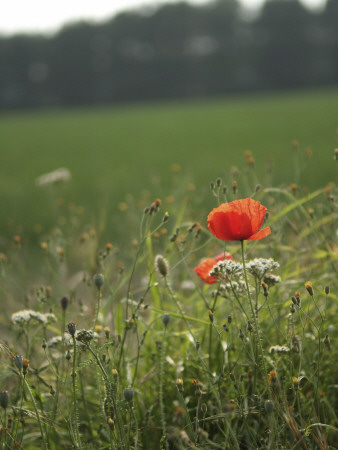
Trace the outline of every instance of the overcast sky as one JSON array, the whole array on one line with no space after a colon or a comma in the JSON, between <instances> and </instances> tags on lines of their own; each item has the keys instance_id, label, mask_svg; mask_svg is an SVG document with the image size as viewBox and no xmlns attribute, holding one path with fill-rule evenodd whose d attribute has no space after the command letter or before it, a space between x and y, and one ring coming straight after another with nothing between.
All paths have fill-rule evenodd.
<instances>
[{"instance_id":1,"label":"overcast sky","mask_svg":"<svg viewBox=\"0 0 338 450\"><path fill-rule=\"evenodd\" d=\"M58 0L54 1L42 0L0 0L0 34L5 35L21 32L51 32L55 31L64 24L82 19L93 21L100 21L110 17L114 14L120 11L145 5L149 8L164 3L174 3L179 0L72 0ZM262 4L264 0L241 0L242 5L252 8L257 8ZM324 4L325 0L301 0L302 3L312 8L320 7ZM193 4L199 4L206 3L206 0L188 0Z\"/></svg>"}]
</instances>

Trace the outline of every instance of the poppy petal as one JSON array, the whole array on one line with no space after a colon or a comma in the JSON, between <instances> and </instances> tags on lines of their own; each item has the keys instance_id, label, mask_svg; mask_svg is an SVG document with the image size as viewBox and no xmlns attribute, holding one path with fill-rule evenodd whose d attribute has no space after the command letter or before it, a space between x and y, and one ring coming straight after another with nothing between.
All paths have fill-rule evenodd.
<instances>
[{"instance_id":1,"label":"poppy petal","mask_svg":"<svg viewBox=\"0 0 338 450\"><path fill-rule=\"evenodd\" d=\"M271 234L271 230L270 227L267 227L263 229L254 234L246 240L260 240Z\"/></svg>"},{"instance_id":2,"label":"poppy petal","mask_svg":"<svg viewBox=\"0 0 338 450\"><path fill-rule=\"evenodd\" d=\"M267 209L266 207L251 198L247 198L245 199L236 200L229 203L224 203L210 212L207 219L209 229L213 235L222 240L228 241L243 240L247 240L257 233L262 225Z\"/></svg>"}]
</instances>

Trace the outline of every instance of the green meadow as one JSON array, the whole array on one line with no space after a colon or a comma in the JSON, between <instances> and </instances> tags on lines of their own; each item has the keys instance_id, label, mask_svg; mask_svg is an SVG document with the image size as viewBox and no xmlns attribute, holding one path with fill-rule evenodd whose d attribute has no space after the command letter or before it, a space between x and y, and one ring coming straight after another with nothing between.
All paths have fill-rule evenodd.
<instances>
[{"instance_id":1,"label":"green meadow","mask_svg":"<svg viewBox=\"0 0 338 450\"><path fill-rule=\"evenodd\" d=\"M196 450L273 450L277 449L334 450L338 439L337 396L337 248L337 198L336 175L338 155L336 135L338 113L337 90L214 100L67 110L13 112L0 116L1 157L0 172L0 303L3 309L0 318L0 448L58 450ZM72 178L56 184L51 174L58 168L68 168ZM47 172L43 186L35 180Z\"/></svg>"},{"instance_id":2,"label":"green meadow","mask_svg":"<svg viewBox=\"0 0 338 450\"><path fill-rule=\"evenodd\" d=\"M207 195L209 183L217 175L231 183L230 168L243 166L243 152L249 148L253 153L259 183L266 183L266 169L273 159L270 181L279 186L294 182L301 188L315 189L336 178L335 165L327 163L336 145L336 135L338 111L337 89L319 91L301 92L200 101L178 102L78 109L67 109L2 113L0 120L1 161L0 168L0 198L2 209L0 229L5 233L15 233L15 229L30 233L38 223L44 229L50 226L55 197L63 196L68 201L85 207L88 221L108 220L107 225L111 226L111 216L118 211L118 205L130 193L137 197L143 191L151 191L156 197L170 195L177 181L193 182L198 188L199 196ZM65 166L72 172L72 182L50 195L35 186L36 176ZM291 143L294 139L299 142L298 163L294 159ZM180 164L181 170L173 179L170 165ZM304 153L309 147L313 151L308 163L304 159ZM14 228L8 229L7 219Z\"/></svg>"}]
</instances>

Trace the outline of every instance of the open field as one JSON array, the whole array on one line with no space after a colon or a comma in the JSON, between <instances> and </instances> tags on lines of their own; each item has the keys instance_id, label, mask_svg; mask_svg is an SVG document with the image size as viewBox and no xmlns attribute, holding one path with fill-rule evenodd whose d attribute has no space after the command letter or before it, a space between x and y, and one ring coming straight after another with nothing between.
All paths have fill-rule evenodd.
<instances>
[{"instance_id":1,"label":"open field","mask_svg":"<svg viewBox=\"0 0 338 450\"><path fill-rule=\"evenodd\" d=\"M106 210L107 225L111 226L111 217L127 193L135 195L149 189L157 196L166 196L171 194L172 185L170 168L173 163L178 163L182 169L178 178L194 182L199 189L199 195L204 198L210 181L216 176L221 176L230 183L230 168L235 165L239 167L243 161L243 151L250 148L255 158L259 182L264 186L267 160L274 157L272 178L275 185L286 185L292 182L315 189L336 177L336 167L325 162L336 145L336 135L338 111L337 90L295 93L256 97L160 104L76 110L37 111L0 115L1 156L0 173L0 199L2 207L0 230L6 233L5 221L9 218L13 219L15 226L23 226L26 232L30 233L36 224L42 224L44 229L50 225L54 205L49 204L53 201L34 185L35 177L59 167L68 167L73 175L72 182L64 189L55 194L85 207L88 221L95 222ZM299 140L301 159L309 146L313 152L311 159L298 177L295 173L291 143L294 139Z\"/></svg>"},{"instance_id":2,"label":"open field","mask_svg":"<svg viewBox=\"0 0 338 450\"><path fill-rule=\"evenodd\" d=\"M338 160L335 137L337 122L336 91L285 96L77 111L32 112L2 116L0 123L2 154L0 194L2 205L0 243L0 448L18 450L141 450L258 450L334 450L338 441L337 360L337 189L335 185ZM68 167L73 180L56 185L34 186L35 177L58 167Z\"/></svg>"}]
</instances>

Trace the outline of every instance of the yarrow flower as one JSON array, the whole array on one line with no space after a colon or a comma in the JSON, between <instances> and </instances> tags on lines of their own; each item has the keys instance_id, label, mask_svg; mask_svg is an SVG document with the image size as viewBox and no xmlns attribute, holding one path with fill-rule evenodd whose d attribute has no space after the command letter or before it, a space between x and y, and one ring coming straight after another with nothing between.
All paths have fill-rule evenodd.
<instances>
[{"instance_id":1,"label":"yarrow flower","mask_svg":"<svg viewBox=\"0 0 338 450\"><path fill-rule=\"evenodd\" d=\"M230 253L224 252L219 255L213 258L206 258L201 261L199 265L194 268L195 273L201 278L201 280L208 284L213 284L218 282L219 281L217 277L215 276L210 275L210 273L214 267L219 261L226 260L233 260L233 258Z\"/></svg>"},{"instance_id":2,"label":"yarrow flower","mask_svg":"<svg viewBox=\"0 0 338 450\"><path fill-rule=\"evenodd\" d=\"M236 277L240 277L243 273L243 265L232 260L222 260L224 261L219 261L215 267L210 271L210 275L216 277L229 278L234 276Z\"/></svg>"},{"instance_id":3,"label":"yarrow flower","mask_svg":"<svg viewBox=\"0 0 338 450\"><path fill-rule=\"evenodd\" d=\"M263 223L267 209L261 203L250 198L246 198L222 204L218 207L213 209L209 214L207 219L210 232L219 239L227 241L260 240L272 233L270 227L259 230Z\"/></svg>"},{"instance_id":4,"label":"yarrow flower","mask_svg":"<svg viewBox=\"0 0 338 450\"><path fill-rule=\"evenodd\" d=\"M256 258L253 260L249 261L246 265L247 270L255 276L260 279L262 279L267 273L268 272L280 267L279 263L278 263L271 258L267 259L261 258ZM279 281L275 280L275 282L280 282L280 278ZM264 278L264 282L268 283ZM268 277L266 277L267 279L268 281Z\"/></svg>"},{"instance_id":5,"label":"yarrow flower","mask_svg":"<svg viewBox=\"0 0 338 450\"><path fill-rule=\"evenodd\" d=\"M56 321L56 317L54 314L50 313L44 314L31 310L22 310L12 314L11 319L12 323L15 324L24 325L22 324L28 323L34 320L43 324L48 324Z\"/></svg>"}]
</instances>

